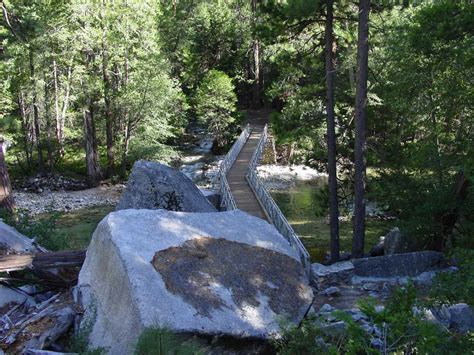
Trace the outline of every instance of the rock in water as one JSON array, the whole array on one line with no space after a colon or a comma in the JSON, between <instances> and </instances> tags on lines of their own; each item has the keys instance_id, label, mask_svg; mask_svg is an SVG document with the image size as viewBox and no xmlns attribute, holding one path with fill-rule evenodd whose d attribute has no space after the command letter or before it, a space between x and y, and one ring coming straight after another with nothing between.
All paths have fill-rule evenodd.
<instances>
[{"instance_id":1,"label":"rock in water","mask_svg":"<svg viewBox=\"0 0 474 355\"><path fill-rule=\"evenodd\" d=\"M129 209L160 209L162 208L173 211L196 212L216 212L215 208L189 178L177 170L156 162L137 161L134 165L126 188L117 206L116 210Z\"/></svg>"},{"instance_id":2,"label":"rock in water","mask_svg":"<svg viewBox=\"0 0 474 355\"><path fill-rule=\"evenodd\" d=\"M91 347L110 347L112 354L129 353L143 328L154 325L165 326L174 331L240 337L268 338L280 332L281 319L286 319L296 323L300 322L311 305L313 294L297 253L273 226L262 220L241 211L233 211L213 213L190 213L161 210L123 210L110 214L100 222L95 232L79 277L79 284L84 306L96 310L96 320L90 337Z\"/></svg>"}]
</instances>

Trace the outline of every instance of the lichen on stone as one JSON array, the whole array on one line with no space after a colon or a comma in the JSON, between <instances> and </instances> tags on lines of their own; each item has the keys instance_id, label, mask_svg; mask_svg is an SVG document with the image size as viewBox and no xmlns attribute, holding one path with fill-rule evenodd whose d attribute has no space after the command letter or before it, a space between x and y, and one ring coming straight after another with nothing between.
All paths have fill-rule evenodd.
<instances>
[{"instance_id":1,"label":"lichen on stone","mask_svg":"<svg viewBox=\"0 0 474 355\"><path fill-rule=\"evenodd\" d=\"M181 246L158 251L151 262L154 267L161 275L168 291L181 297L195 308L200 315L210 317L214 309L233 308L242 309L246 307L258 307L262 299L266 299L272 311L291 320L297 314L302 304L307 301L305 278L304 272L298 261L286 255L267 249L219 238L201 237L184 242Z\"/></svg>"}]
</instances>

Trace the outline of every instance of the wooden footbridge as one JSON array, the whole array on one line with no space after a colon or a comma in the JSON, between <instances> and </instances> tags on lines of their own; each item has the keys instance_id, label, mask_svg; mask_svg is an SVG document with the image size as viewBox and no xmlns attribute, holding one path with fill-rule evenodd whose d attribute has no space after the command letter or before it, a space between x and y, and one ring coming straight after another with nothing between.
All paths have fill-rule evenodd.
<instances>
[{"instance_id":1,"label":"wooden footbridge","mask_svg":"<svg viewBox=\"0 0 474 355\"><path fill-rule=\"evenodd\" d=\"M310 262L309 255L304 246L267 190L258 177L256 168L265 148L267 137L267 126L265 117L251 119L223 160L220 166L216 181L219 186L221 197L221 210L232 210L239 209L269 222L284 236L294 249L298 251L302 263L308 275L310 274Z\"/></svg>"},{"instance_id":2,"label":"wooden footbridge","mask_svg":"<svg viewBox=\"0 0 474 355\"><path fill-rule=\"evenodd\" d=\"M227 178L231 192L236 204L237 208L250 214L263 219L268 220L264 210L263 209L249 184L246 178L249 167L254 153L257 147L264 127L260 125L250 124L250 133L245 143L228 173Z\"/></svg>"}]
</instances>

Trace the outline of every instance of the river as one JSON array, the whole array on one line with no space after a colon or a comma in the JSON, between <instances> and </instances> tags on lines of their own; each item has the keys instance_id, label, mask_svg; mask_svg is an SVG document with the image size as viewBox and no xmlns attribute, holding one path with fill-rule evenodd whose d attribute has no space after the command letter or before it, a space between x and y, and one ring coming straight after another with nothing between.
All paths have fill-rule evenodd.
<instances>
[{"instance_id":1,"label":"river","mask_svg":"<svg viewBox=\"0 0 474 355\"><path fill-rule=\"evenodd\" d=\"M327 215L327 195L325 187L327 184L327 177L320 177L311 181L301 182L297 182L296 186L283 190L270 191L272 196L295 231L300 237L311 256L312 262L321 262L325 260L326 253L329 249L330 232ZM375 244L379 241L379 237L385 235L389 230L394 222L383 220L376 218L367 218L366 223L366 253ZM344 218L340 223L340 239L341 251L350 252L352 240L352 223L349 218Z\"/></svg>"}]
</instances>

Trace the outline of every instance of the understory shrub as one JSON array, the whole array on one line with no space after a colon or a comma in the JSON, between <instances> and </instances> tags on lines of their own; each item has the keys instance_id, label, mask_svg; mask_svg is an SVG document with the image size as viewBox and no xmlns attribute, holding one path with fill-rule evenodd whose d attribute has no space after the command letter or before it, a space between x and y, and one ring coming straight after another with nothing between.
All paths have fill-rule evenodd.
<instances>
[{"instance_id":1,"label":"understory shrub","mask_svg":"<svg viewBox=\"0 0 474 355\"><path fill-rule=\"evenodd\" d=\"M166 328L150 327L142 331L135 348L135 355L191 355L204 354L200 348L194 343L191 340L187 339L183 336L178 335Z\"/></svg>"},{"instance_id":2,"label":"understory shrub","mask_svg":"<svg viewBox=\"0 0 474 355\"><path fill-rule=\"evenodd\" d=\"M6 223L14 227L21 233L28 237L33 238L38 244L47 249L53 251L63 250L67 245L66 240L63 235L59 235L55 233L57 226L57 222L61 214L58 212L49 212L40 217L33 217L28 211L19 209L15 215L7 213L2 216Z\"/></svg>"},{"instance_id":3,"label":"understory shrub","mask_svg":"<svg viewBox=\"0 0 474 355\"><path fill-rule=\"evenodd\" d=\"M443 304L466 303L474 307L474 250L470 249L466 249L456 248L451 254L455 261L459 270L457 272L449 273L439 273L435 279L431 291L431 297L436 305Z\"/></svg>"},{"instance_id":4,"label":"understory shrub","mask_svg":"<svg viewBox=\"0 0 474 355\"><path fill-rule=\"evenodd\" d=\"M344 311L336 311L331 314L338 320L343 320L346 324L345 330L338 332L323 331L321 327L321 321L314 317L309 317L302 322L300 326L283 326L284 331L282 337L273 341L274 347L278 354L319 354L323 353L336 354L389 354L393 353L414 354L466 354L471 352L474 340L471 334L463 335L450 333L436 324L422 318L423 304L417 300L415 287L410 284L408 286L396 289L382 311L376 309L375 299L362 299L359 303L359 308L367 317L369 322L378 328L380 332L379 337L382 343L382 349L377 349L371 346L371 341L374 336L368 333Z\"/></svg>"},{"instance_id":5,"label":"understory shrub","mask_svg":"<svg viewBox=\"0 0 474 355\"><path fill-rule=\"evenodd\" d=\"M235 115L237 98L234 90L234 86L230 77L223 72L216 70L210 70L203 79L197 91L194 99L195 103L195 110L199 121L207 126L208 130L216 139L218 146L222 147L226 145L229 138L229 129L235 120L234 113Z\"/></svg>"}]
</instances>

